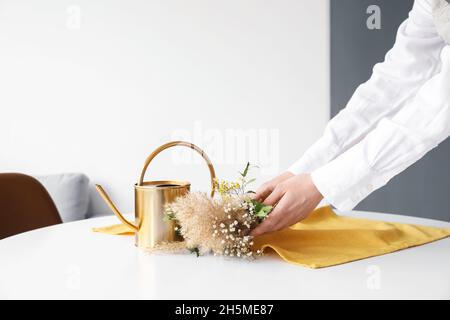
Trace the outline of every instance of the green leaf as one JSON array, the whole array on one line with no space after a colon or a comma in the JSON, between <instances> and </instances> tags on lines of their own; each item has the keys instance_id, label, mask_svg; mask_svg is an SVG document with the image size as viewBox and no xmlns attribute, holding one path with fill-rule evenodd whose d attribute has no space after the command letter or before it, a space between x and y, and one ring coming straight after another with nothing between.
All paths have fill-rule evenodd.
<instances>
[{"instance_id":1,"label":"green leaf","mask_svg":"<svg viewBox=\"0 0 450 320\"><path fill-rule=\"evenodd\" d=\"M174 214L172 213L166 213L163 218L163 221L167 222L169 221L176 220L176 218Z\"/></svg>"},{"instance_id":2,"label":"green leaf","mask_svg":"<svg viewBox=\"0 0 450 320\"><path fill-rule=\"evenodd\" d=\"M255 212L255 215L260 218L264 218L272 211L273 207L274 206L267 205L263 205L261 209Z\"/></svg>"},{"instance_id":3,"label":"green leaf","mask_svg":"<svg viewBox=\"0 0 450 320\"><path fill-rule=\"evenodd\" d=\"M260 218L264 218L273 210L273 206L269 205L265 205L262 203L258 201L253 199L251 201L254 206L254 215Z\"/></svg>"},{"instance_id":4,"label":"green leaf","mask_svg":"<svg viewBox=\"0 0 450 320\"><path fill-rule=\"evenodd\" d=\"M191 252L189 253L195 253L198 258L200 255L199 249L196 247L193 248L189 248L187 249Z\"/></svg>"},{"instance_id":5,"label":"green leaf","mask_svg":"<svg viewBox=\"0 0 450 320\"><path fill-rule=\"evenodd\" d=\"M246 182L246 186L247 185L257 180L255 179L257 178L254 178L250 179L250 180Z\"/></svg>"},{"instance_id":6,"label":"green leaf","mask_svg":"<svg viewBox=\"0 0 450 320\"><path fill-rule=\"evenodd\" d=\"M242 177L246 177L248 173L250 165L250 164L248 161L247 164L243 172L241 173L240 173Z\"/></svg>"},{"instance_id":7,"label":"green leaf","mask_svg":"<svg viewBox=\"0 0 450 320\"><path fill-rule=\"evenodd\" d=\"M261 210L261 209L263 205L262 203L254 199L252 199L251 202L252 203L254 207L254 211L257 212L260 210Z\"/></svg>"}]
</instances>

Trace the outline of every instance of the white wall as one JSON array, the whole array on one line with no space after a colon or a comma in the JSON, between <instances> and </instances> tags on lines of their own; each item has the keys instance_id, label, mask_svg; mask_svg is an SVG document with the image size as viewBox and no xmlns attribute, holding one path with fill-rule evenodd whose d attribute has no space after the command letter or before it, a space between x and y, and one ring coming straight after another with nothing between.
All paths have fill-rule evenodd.
<instances>
[{"instance_id":1,"label":"white wall","mask_svg":"<svg viewBox=\"0 0 450 320\"><path fill-rule=\"evenodd\" d=\"M0 171L15 171L33 174L42 174L74 171L86 173L93 182L103 184L124 211L133 211L133 189L143 161L153 148L169 140L180 137L198 143L213 159L220 177L232 178L248 159L260 165L260 181L287 167L319 136L329 115L329 64L328 1L292 0L114 0L26 0L0 0ZM157 159L148 177L185 178L193 182L193 189L207 188L207 170L199 162L183 163L177 161L179 154L170 152Z\"/></svg>"}]
</instances>

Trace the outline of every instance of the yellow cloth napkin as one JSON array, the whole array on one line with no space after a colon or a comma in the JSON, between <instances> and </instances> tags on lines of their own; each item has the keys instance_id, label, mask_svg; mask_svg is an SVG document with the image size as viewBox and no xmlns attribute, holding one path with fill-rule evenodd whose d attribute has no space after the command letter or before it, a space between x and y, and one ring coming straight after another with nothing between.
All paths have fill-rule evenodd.
<instances>
[{"instance_id":1,"label":"yellow cloth napkin","mask_svg":"<svg viewBox=\"0 0 450 320\"><path fill-rule=\"evenodd\" d=\"M135 231L133 229L128 226L124 224L117 224L109 226L94 228L92 228L92 231L102 233L113 235L134 235Z\"/></svg>"},{"instance_id":2,"label":"yellow cloth napkin","mask_svg":"<svg viewBox=\"0 0 450 320\"><path fill-rule=\"evenodd\" d=\"M308 218L287 229L255 238L254 249L264 249L271 248L284 260L291 263L312 268L318 268L336 265L366 258L380 255L442 239L450 236L450 229L445 229L430 227L387 222L356 218L336 215L328 205L315 210ZM131 235L135 233L128 226L121 224L100 228L94 228L93 231L111 234Z\"/></svg>"}]
</instances>

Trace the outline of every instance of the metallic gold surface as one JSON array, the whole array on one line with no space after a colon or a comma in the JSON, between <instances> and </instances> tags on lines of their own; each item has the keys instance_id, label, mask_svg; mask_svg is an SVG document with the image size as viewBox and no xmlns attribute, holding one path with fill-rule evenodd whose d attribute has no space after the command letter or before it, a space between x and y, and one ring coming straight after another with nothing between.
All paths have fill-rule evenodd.
<instances>
[{"instance_id":1,"label":"metallic gold surface","mask_svg":"<svg viewBox=\"0 0 450 320\"><path fill-rule=\"evenodd\" d=\"M175 230L175 221L164 221L165 206L174 201L177 197L182 196L189 192L190 188L189 182L177 181L145 181L142 186L135 185L135 221L139 230L136 236L136 245L141 248L152 248L160 242L166 242L182 240L177 234ZM167 185L162 188L161 185Z\"/></svg>"},{"instance_id":2,"label":"metallic gold surface","mask_svg":"<svg viewBox=\"0 0 450 320\"><path fill-rule=\"evenodd\" d=\"M196 151L205 159L210 173L211 185L211 197L214 196L215 187L214 189L215 172L212 163L206 154L194 144L182 141L174 141L161 146L151 153L146 160L137 184L134 186L135 190L135 222L134 224L126 220L100 185L96 185L97 190L116 216L125 224L136 230L136 246L145 249L152 248L159 243L181 240L177 235L174 221L164 221L165 208L178 197L184 195L190 191L190 183L186 181L171 180L149 181L143 181L147 169L150 163L159 153L168 148L176 146L182 146L190 148Z\"/></svg>"},{"instance_id":3,"label":"metallic gold surface","mask_svg":"<svg viewBox=\"0 0 450 320\"><path fill-rule=\"evenodd\" d=\"M148 167L151 161L161 152L171 147L178 146L183 146L192 149L198 153L203 157L207 164L210 173L211 191L211 197L213 197L215 192L214 181L216 177L214 168L211 161L208 156L204 152L204 151L195 145L191 143L183 141L174 141L165 144L159 147L150 154L145 161L144 166L142 170L138 181L138 185L142 185L145 174Z\"/></svg>"},{"instance_id":4,"label":"metallic gold surface","mask_svg":"<svg viewBox=\"0 0 450 320\"><path fill-rule=\"evenodd\" d=\"M101 185L96 184L95 186L97 190L109 207L119 219L121 222L127 225L133 229L137 231L138 229L136 226L124 218L123 216L114 204L105 191Z\"/></svg>"}]
</instances>

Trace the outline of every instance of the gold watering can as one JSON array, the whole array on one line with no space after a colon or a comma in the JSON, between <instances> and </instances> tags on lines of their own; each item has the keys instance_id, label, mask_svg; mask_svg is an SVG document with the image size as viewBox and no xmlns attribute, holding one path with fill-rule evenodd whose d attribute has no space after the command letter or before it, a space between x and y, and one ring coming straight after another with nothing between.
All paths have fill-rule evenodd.
<instances>
[{"instance_id":1,"label":"gold watering can","mask_svg":"<svg viewBox=\"0 0 450 320\"><path fill-rule=\"evenodd\" d=\"M151 181L143 181L147 169L150 163L159 153L168 148L175 146L182 146L190 148L199 153L207 163L210 174L211 182L211 197L214 197L214 190L215 170L208 156L198 147L192 143L181 141L174 141L162 145L151 153L146 160L140 175L138 183L134 185L135 195L135 222L133 223L127 220L120 212L100 185L96 185L97 190L108 205L121 222L132 228L136 233L136 246L144 249L152 248L162 242L167 242L180 240L175 230L175 221L164 221L165 207L172 202L178 197L184 195L190 191L190 183L186 181L171 180Z\"/></svg>"}]
</instances>

